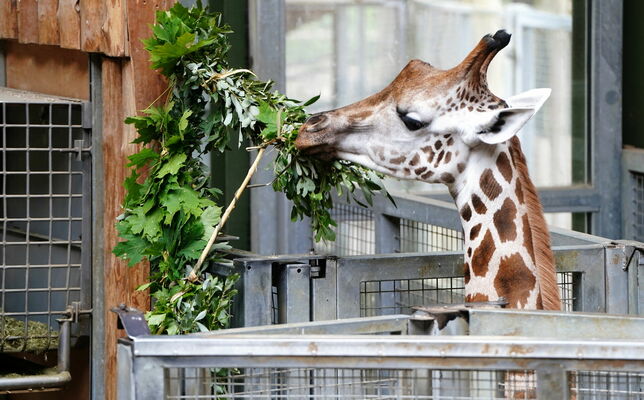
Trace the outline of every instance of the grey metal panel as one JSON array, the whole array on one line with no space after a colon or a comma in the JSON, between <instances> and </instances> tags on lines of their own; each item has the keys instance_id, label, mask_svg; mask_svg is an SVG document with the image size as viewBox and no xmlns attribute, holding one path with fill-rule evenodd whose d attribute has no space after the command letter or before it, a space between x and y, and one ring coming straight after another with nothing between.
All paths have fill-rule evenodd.
<instances>
[{"instance_id":1,"label":"grey metal panel","mask_svg":"<svg viewBox=\"0 0 644 400\"><path fill-rule=\"evenodd\" d=\"M269 261L250 263L243 261L235 261L235 267L241 276L236 285L239 294L233 304L232 309L233 319L230 326L236 327L268 325L271 324L272 308L272 262Z\"/></svg>"},{"instance_id":2,"label":"grey metal panel","mask_svg":"<svg viewBox=\"0 0 644 400\"><path fill-rule=\"evenodd\" d=\"M121 343L117 343L117 381L116 386L117 394L117 398L121 400L135 400L134 387L132 380L132 364L133 360L132 355L131 346ZM96 398L94 393L92 398Z\"/></svg>"},{"instance_id":3,"label":"grey metal panel","mask_svg":"<svg viewBox=\"0 0 644 400\"><path fill-rule=\"evenodd\" d=\"M336 316L337 302L337 260L334 258L327 258L324 262L324 276L317 279L313 279L311 284L312 286L311 298L312 302L312 321L319 321L334 320L338 317Z\"/></svg>"},{"instance_id":4,"label":"grey metal panel","mask_svg":"<svg viewBox=\"0 0 644 400\"><path fill-rule=\"evenodd\" d=\"M153 359L142 357L138 357L133 360L131 383L133 383L134 399L164 399L165 386L163 369L161 365Z\"/></svg>"},{"instance_id":5,"label":"grey metal panel","mask_svg":"<svg viewBox=\"0 0 644 400\"><path fill-rule=\"evenodd\" d=\"M580 298L576 299L576 304L579 306L578 311L590 312L606 312L605 275L605 269L604 265L605 259L604 249L603 245L588 245L586 246L563 246L553 248L557 270L560 272L578 272L581 276L581 282L579 286L578 294Z\"/></svg>"},{"instance_id":6,"label":"grey metal panel","mask_svg":"<svg viewBox=\"0 0 644 400\"><path fill-rule=\"evenodd\" d=\"M475 336L508 336L573 338L580 339L597 339L610 340L614 339L641 340L644 335L644 318L629 317L618 315L579 313L569 313L546 311L534 311L487 309L473 309L469 310L469 334Z\"/></svg>"},{"instance_id":7,"label":"grey metal panel","mask_svg":"<svg viewBox=\"0 0 644 400\"><path fill-rule=\"evenodd\" d=\"M606 312L614 314L629 314L628 306L629 304L628 297L628 272L625 270L626 262L625 246L621 244L611 244L606 246L605 266L606 270L606 278L605 282L606 288Z\"/></svg>"},{"instance_id":8,"label":"grey metal panel","mask_svg":"<svg viewBox=\"0 0 644 400\"><path fill-rule=\"evenodd\" d=\"M552 363L549 365L545 365L537 370L537 398L542 399L554 399L569 400L569 395L567 373L561 366L556 363Z\"/></svg>"},{"instance_id":9,"label":"grey metal panel","mask_svg":"<svg viewBox=\"0 0 644 400\"><path fill-rule=\"evenodd\" d=\"M591 29L589 33L590 53L590 112L592 179L593 186L600 189L601 211L592 215L592 234L614 239L621 235L621 212L620 183L621 171L620 160L622 148L622 24L623 2L618 0L589 1Z\"/></svg>"},{"instance_id":10,"label":"grey metal panel","mask_svg":"<svg viewBox=\"0 0 644 400\"><path fill-rule=\"evenodd\" d=\"M281 267L281 272L280 283L278 287L279 310L278 308L279 323L287 323L308 322L310 319L310 285L311 277L309 264L286 264Z\"/></svg>"},{"instance_id":11,"label":"grey metal panel","mask_svg":"<svg viewBox=\"0 0 644 400\"><path fill-rule=\"evenodd\" d=\"M380 254L385 253L392 253L400 251L400 234L399 219L381 214L374 214L375 240L375 251Z\"/></svg>"}]
</instances>

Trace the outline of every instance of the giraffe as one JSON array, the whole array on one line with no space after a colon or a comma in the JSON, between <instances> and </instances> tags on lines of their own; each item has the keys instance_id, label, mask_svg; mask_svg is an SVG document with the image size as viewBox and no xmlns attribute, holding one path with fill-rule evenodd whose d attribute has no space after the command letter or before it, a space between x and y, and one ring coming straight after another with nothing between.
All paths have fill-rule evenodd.
<instances>
[{"instance_id":1,"label":"giraffe","mask_svg":"<svg viewBox=\"0 0 644 400\"><path fill-rule=\"evenodd\" d=\"M510 42L510 35L502 29L493 35L485 35L460 64L450 70L440 70L420 60L411 60L390 84L380 92L351 105L311 116L300 129L295 145L303 153L326 159L338 158L354 162L393 177L446 184L459 211L464 233L464 274L466 302L491 301L504 297L511 308L559 310L561 306L548 230L536 190L530 178L517 133L549 97L550 89L533 89L504 100L494 95L487 87L487 69L494 56Z\"/></svg>"}]
</instances>

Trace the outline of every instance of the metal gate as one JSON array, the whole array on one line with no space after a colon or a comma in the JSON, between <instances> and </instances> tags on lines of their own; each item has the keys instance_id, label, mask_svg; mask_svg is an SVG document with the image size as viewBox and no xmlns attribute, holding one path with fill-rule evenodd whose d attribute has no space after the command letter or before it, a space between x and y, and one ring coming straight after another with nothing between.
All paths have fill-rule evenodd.
<instances>
[{"instance_id":1,"label":"metal gate","mask_svg":"<svg viewBox=\"0 0 644 400\"><path fill-rule=\"evenodd\" d=\"M0 180L1 190L0 227L2 231L0 253L2 264L0 279L0 352L4 355L31 353L35 354L58 350L58 365L55 371L28 371L23 374L0 377L0 390L35 389L62 385L70 379L69 370L70 339L89 333L89 326L69 325L78 321L78 316L91 308L91 163L88 146L90 131L88 103L8 89L0 88Z\"/></svg>"},{"instance_id":2,"label":"metal gate","mask_svg":"<svg viewBox=\"0 0 644 400\"><path fill-rule=\"evenodd\" d=\"M257 327L181 336L130 335L118 343L119 399L477 399L531 398L546 399L641 399L644 395L644 343L640 340L644 327L644 319L600 315L455 308L410 316L400 315ZM457 336L429 336L441 327L443 333L456 325ZM137 319L126 316L123 320L126 326ZM547 338L534 336L548 331ZM463 336L463 330L469 330L469 336Z\"/></svg>"}]
</instances>

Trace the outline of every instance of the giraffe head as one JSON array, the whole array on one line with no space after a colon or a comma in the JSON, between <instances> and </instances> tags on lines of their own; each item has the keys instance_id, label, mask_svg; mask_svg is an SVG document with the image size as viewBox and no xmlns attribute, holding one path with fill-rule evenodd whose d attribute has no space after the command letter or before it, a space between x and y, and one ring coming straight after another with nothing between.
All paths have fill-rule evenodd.
<instances>
[{"instance_id":1,"label":"giraffe head","mask_svg":"<svg viewBox=\"0 0 644 400\"><path fill-rule=\"evenodd\" d=\"M313 115L301 128L295 144L300 151L323 158L337 158L349 160L394 177L438 183L452 184L465 167L471 150L482 144L493 145L504 142L514 136L549 97L550 89L535 89L510 98L505 101L494 95L487 87L487 68L494 56L509 43L510 35L501 29L493 35L486 35L459 65L449 70L440 70L420 60L412 60L387 87L380 92L365 99L342 108Z\"/></svg>"}]
</instances>

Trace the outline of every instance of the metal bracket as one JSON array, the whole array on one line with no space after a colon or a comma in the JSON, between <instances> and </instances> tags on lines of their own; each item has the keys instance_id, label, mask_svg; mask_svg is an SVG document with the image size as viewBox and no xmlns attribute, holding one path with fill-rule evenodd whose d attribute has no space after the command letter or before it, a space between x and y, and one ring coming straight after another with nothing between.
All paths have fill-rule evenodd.
<instances>
[{"instance_id":1,"label":"metal bracket","mask_svg":"<svg viewBox=\"0 0 644 400\"><path fill-rule=\"evenodd\" d=\"M139 309L127 307L124 303L118 306L113 308L110 310L118 315L118 329L125 329L126 335L130 338L147 335L151 334L143 313Z\"/></svg>"},{"instance_id":2,"label":"metal bracket","mask_svg":"<svg viewBox=\"0 0 644 400\"><path fill-rule=\"evenodd\" d=\"M458 317L462 317L467 321L469 318L469 308L490 307L501 308L509 304L505 298L502 297L495 301L483 302L473 302L460 304L448 305L422 306L415 306L411 308L416 311L410 316L411 320L423 321L432 320L436 321L439 329L443 329L448 322Z\"/></svg>"},{"instance_id":3,"label":"metal bracket","mask_svg":"<svg viewBox=\"0 0 644 400\"><path fill-rule=\"evenodd\" d=\"M310 279L321 279L325 278L326 274L326 259L317 258L309 260L310 270Z\"/></svg>"},{"instance_id":4,"label":"metal bracket","mask_svg":"<svg viewBox=\"0 0 644 400\"><path fill-rule=\"evenodd\" d=\"M76 161L82 161L83 153L90 154L92 149L91 147L84 147L84 139L75 139L74 142L74 147L70 149L53 149L56 151L63 153L76 154Z\"/></svg>"}]
</instances>

